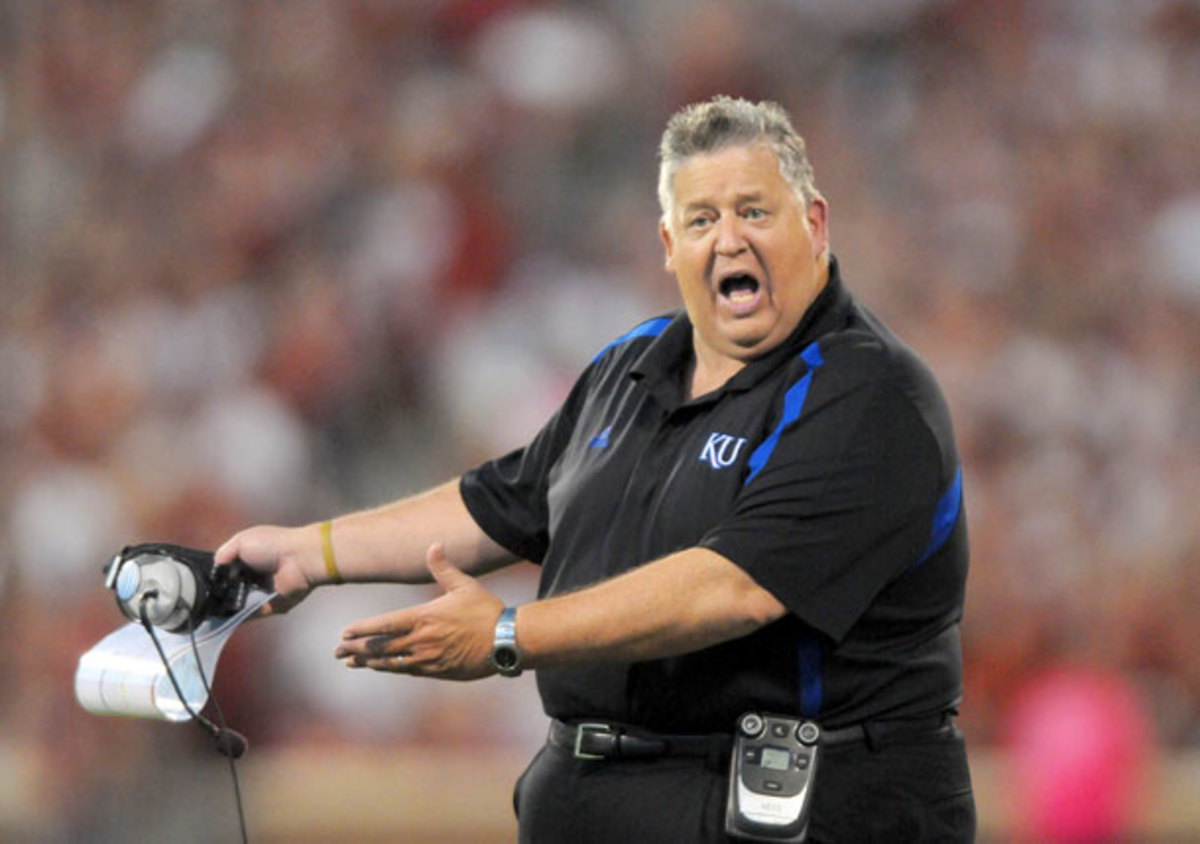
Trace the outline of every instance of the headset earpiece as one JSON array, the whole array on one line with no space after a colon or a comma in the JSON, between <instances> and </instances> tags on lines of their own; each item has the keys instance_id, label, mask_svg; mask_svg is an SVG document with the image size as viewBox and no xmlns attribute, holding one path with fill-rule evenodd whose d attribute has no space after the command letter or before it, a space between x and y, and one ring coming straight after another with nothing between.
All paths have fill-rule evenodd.
<instances>
[{"instance_id":1,"label":"headset earpiece","mask_svg":"<svg viewBox=\"0 0 1200 844\"><path fill-rule=\"evenodd\" d=\"M113 590L122 613L132 621L140 621L144 602L146 619L155 626L176 633L192 629L210 616L213 562L211 553L175 546L159 544L129 546L114 558L107 574L106 585Z\"/></svg>"}]
</instances>

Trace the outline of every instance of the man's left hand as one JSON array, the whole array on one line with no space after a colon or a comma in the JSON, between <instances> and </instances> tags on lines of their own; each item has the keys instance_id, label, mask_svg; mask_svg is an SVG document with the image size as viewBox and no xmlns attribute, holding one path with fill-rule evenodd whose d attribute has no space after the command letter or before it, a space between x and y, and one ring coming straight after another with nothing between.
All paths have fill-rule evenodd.
<instances>
[{"instance_id":1,"label":"man's left hand","mask_svg":"<svg viewBox=\"0 0 1200 844\"><path fill-rule=\"evenodd\" d=\"M444 594L427 603L358 621L347 628L335 653L348 667L455 680L474 680L494 674L491 655L495 626L504 603L481 586L476 579L456 568L446 556L441 543L434 543L427 552L427 566L436 583L442 587Z\"/></svg>"}]
</instances>

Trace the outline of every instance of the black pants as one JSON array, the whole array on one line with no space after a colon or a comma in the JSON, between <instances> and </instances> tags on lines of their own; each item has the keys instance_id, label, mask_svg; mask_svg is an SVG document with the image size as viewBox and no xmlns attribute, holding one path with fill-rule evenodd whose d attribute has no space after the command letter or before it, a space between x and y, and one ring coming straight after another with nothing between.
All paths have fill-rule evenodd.
<instances>
[{"instance_id":1,"label":"black pants","mask_svg":"<svg viewBox=\"0 0 1200 844\"><path fill-rule=\"evenodd\" d=\"M737 841L723 834L729 763L690 757L653 760L578 760L567 750L548 744L541 749L518 782L514 796L521 844L656 844L682 844ZM823 747L814 792L813 812L807 840L811 842L973 842L977 820L962 734L953 726L948 725L934 735L872 746L862 741Z\"/></svg>"}]
</instances>

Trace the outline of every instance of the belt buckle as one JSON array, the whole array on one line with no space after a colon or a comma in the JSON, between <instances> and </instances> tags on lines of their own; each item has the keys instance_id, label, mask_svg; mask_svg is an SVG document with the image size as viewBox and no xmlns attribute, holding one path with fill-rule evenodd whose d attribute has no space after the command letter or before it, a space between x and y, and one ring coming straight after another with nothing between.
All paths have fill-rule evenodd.
<instances>
[{"instance_id":1,"label":"belt buckle","mask_svg":"<svg viewBox=\"0 0 1200 844\"><path fill-rule=\"evenodd\" d=\"M617 735L609 724L599 723L581 723L576 726L576 733L573 754L575 758L585 760L601 760L607 758L603 755L584 752L581 747L585 734Z\"/></svg>"}]
</instances>

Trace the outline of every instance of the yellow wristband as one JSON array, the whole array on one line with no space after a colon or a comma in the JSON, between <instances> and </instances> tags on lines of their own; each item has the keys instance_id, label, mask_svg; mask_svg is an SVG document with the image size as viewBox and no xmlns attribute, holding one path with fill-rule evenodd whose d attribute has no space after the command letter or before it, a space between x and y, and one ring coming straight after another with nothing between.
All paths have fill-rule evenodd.
<instances>
[{"instance_id":1,"label":"yellow wristband","mask_svg":"<svg viewBox=\"0 0 1200 844\"><path fill-rule=\"evenodd\" d=\"M336 562L331 538L332 522L326 521L320 524L323 557L326 571L332 584L340 584L344 582Z\"/></svg>"}]
</instances>

